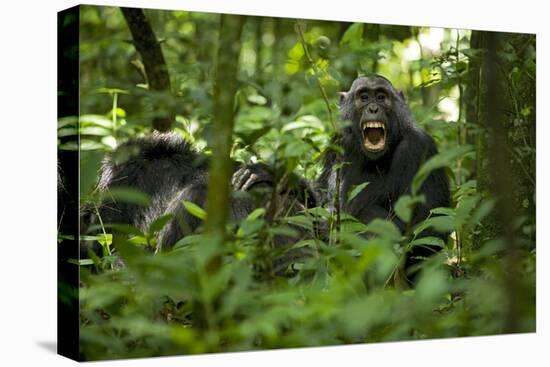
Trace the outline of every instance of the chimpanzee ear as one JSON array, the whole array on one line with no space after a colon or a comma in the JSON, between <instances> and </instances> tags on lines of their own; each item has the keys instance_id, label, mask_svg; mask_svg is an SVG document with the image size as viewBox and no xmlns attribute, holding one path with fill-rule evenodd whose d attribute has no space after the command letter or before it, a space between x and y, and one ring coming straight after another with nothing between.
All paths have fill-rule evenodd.
<instances>
[{"instance_id":1,"label":"chimpanzee ear","mask_svg":"<svg viewBox=\"0 0 550 367\"><path fill-rule=\"evenodd\" d=\"M398 94L401 98L404 101L402 102L406 102L406 98L403 91L401 90L397 90Z\"/></svg>"},{"instance_id":2,"label":"chimpanzee ear","mask_svg":"<svg viewBox=\"0 0 550 367\"><path fill-rule=\"evenodd\" d=\"M340 92L338 93L339 97L339 106L343 106L342 105L348 94L347 92Z\"/></svg>"}]
</instances>

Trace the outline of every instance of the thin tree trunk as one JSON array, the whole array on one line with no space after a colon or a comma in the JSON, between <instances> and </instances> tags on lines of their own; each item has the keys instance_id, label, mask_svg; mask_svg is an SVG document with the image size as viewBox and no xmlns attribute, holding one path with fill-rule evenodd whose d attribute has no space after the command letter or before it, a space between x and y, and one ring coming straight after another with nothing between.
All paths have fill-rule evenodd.
<instances>
[{"instance_id":1,"label":"thin tree trunk","mask_svg":"<svg viewBox=\"0 0 550 367\"><path fill-rule=\"evenodd\" d=\"M232 163L230 157L230 152L232 144L232 135L234 123L234 98L238 88L238 66L241 44L240 39L245 17L240 16L228 15L221 15L220 44L218 48L218 55L214 91L214 128L216 132L212 148L213 152L209 175L207 198L207 215L206 230L217 240L225 238L225 228L229 211L230 178L232 174Z\"/></svg>"},{"instance_id":2,"label":"thin tree trunk","mask_svg":"<svg viewBox=\"0 0 550 367\"><path fill-rule=\"evenodd\" d=\"M263 68L262 51L262 47L263 41L262 43L263 29L263 23L264 17L258 17L254 19L255 23L255 51L256 55L255 64L255 76L257 83L263 87Z\"/></svg>"},{"instance_id":3,"label":"thin tree trunk","mask_svg":"<svg viewBox=\"0 0 550 367\"><path fill-rule=\"evenodd\" d=\"M492 192L497 197L496 212L496 218L502 226L506 254L504 259L506 296L506 309L504 327L504 333L518 332L518 267L516 241L514 227L515 218L514 214L515 210L513 201L508 198L513 189L512 181L508 179L494 179L505 177L507 173L512 172L508 150L506 131L504 122L505 118L502 108L503 84L500 80L499 69L499 64L497 60L497 51L500 47L500 34L492 32L487 32L487 51L484 63L484 77L487 88L487 126L490 130L489 153Z\"/></svg>"},{"instance_id":4,"label":"thin tree trunk","mask_svg":"<svg viewBox=\"0 0 550 367\"><path fill-rule=\"evenodd\" d=\"M149 22L142 9L120 7L121 11L126 21L133 38L133 43L136 49L141 56L146 73L149 90L170 93L171 89L169 75L165 59L160 44L157 39ZM167 116L157 116L153 121L153 129L160 131L167 131L172 128L174 121L174 117L171 113Z\"/></svg>"}]
</instances>

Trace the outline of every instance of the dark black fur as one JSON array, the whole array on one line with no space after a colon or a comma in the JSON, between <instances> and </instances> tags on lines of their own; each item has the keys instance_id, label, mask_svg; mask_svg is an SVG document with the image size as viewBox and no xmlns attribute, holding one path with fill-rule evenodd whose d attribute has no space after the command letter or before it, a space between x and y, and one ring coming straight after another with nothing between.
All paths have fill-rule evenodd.
<instances>
[{"instance_id":1,"label":"dark black fur","mask_svg":"<svg viewBox=\"0 0 550 367\"><path fill-rule=\"evenodd\" d=\"M159 235L156 251L170 249L180 239L196 230L201 225L200 220L189 213L182 205L182 201L190 201L204 208L206 203L206 197L208 178L208 158L194 151L190 143L175 133L155 133L148 136L130 141L118 147L116 151L106 157L101 168L98 184L98 190L105 195L105 199L99 208L99 214L104 224L128 224L143 230L147 230L152 221L165 214L170 214L174 217L165 227ZM273 175L267 166L260 164L245 165L234 163L234 174L231 187L237 191L254 191L246 195L233 195L230 207L230 220L236 222L244 218L256 208L265 205L271 196L273 185ZM138 190L149 195L152 201L148 207L116 201L109 197L109 190L116 188L129 188ZM300 194L303 190L289 190L288 194L283 191L280 196L285 198L285 206L295 211L303 209L306 200ZM92 212L92 218L87 221L96 224L100 221ZM315 205L314 198L310 197L307 205Z\"/></svg>"},{"instance_id":2,"label":"dark black fur","mask_svg":"<svg viewBox=\"0 0 550 367\"><path fill-rule=\"evenodd\" d=\"M401 195L410 193L411 183L420 166L429 158L438 152L432 137L416 126L410 113L403 94L394 88L388 80L378 75L374 75L356 79L348 92L342 94L340 105L342 119L351 123L341 130L340 143L343 149L342 161L350 163L343 166L341 173L340 200L342 212L350 214L366 224L375 218L390 218L404 233L407 225L394 215L393 207ZM429 176L421 187L420 193L425 195L426 203L417 205L412 220L413 225L425 219L432 208L450 205L450 196L448 179L443 169L438 169ZM371 114L364 111L372 104L377 113L373 115L376 120L385 120L386 134L386 146L381 152L369 152L364 147L360 124L362 118L370 119ZM330 203L333 203L336 186L335 164L337 155L332 151L325 156L324 169L316 185ZM356 94L365 87L368 92L380 88L387 90L387 99L382 103L367 96L364 103ZM355 186L369 181L366 188L348 203L346 199L348 192ZM408 265L412 265L415 257L426 256L433 252L431 249L419 248L409 255ZM445 240L448 234L436 233L423 233L423 235L435 235Z\"/></svg>"}]
</instances>

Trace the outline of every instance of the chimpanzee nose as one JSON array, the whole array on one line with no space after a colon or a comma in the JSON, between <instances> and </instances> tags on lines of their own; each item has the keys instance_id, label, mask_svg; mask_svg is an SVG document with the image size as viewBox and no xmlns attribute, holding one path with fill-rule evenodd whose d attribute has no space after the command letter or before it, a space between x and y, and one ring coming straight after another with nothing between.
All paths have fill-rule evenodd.
<instances>
[{"instance_id":1,"label":"chimpanzee nose","mask_svg":"<svg viewBox=\"0 0 550 367\"><path fill-rule=\"evenodd\" d=\"M379 108L376 104L372 104L368 106L367 109L368 112L374 114L378 113Z\"/></svg>"}]
</instances>

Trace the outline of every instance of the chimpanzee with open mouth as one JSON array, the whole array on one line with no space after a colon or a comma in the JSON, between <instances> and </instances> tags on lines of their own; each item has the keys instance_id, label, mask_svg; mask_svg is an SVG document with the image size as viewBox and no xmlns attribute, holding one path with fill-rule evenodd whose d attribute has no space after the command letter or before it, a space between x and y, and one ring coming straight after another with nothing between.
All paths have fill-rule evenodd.
<instances>
[{"instance_id":1,"label":"chimpanzee with open mouth","mask_svg":"<svg viewBox=\"0 0 550 367\"><path fill-rule=\"evenodd\" d=\"M424 131L416 126L406 103L403 93L395 88L390 81L379 75L371 75L358 78L353 82L349 91L340 93L340 109L343 120L348 122L341 132L342 162L340 192L340 210L366 223L376 218L391 219L405 233L407 224L394 215L394 207L400 196L410 193L411 183L421 165L428 159L437 153L437 148L432 138ZM447 207L450 203L449 183L444 169L437 169L430 174L419 191L425 196L425 202L416 206L411 221L413 226L428 217L430 210L436 207ZM324 169L316 185L329 203L333 203L336 190L336 166L337 159L335 151L328 151L325 157ZM414 263L416 258L428 256L434 252L434 248L419 247L408 256L408 265ZM365 182L369 183L360 193L351 200L346 200L351 189ZM444 240L448 238L448 233L425 232L420 235L438 236Z\"/></svg>"}]
</instances>

